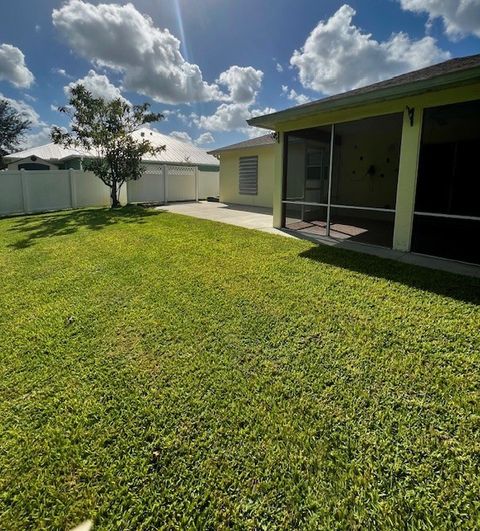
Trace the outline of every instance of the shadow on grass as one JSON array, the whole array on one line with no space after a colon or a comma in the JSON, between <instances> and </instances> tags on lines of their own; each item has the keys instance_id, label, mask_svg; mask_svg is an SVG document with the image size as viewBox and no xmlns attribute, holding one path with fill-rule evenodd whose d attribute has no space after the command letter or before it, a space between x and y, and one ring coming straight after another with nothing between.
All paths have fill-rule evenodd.
<instances>
[{"instance_id":1,"label":"shadow on grass","mask_svg":"<svg viewBox=\"0 0 480 531\"><path fill-rule=\"evenodd\" d=\"M19 218L9 230L24 236L9 246L15 249L24 249L30 247L39 239L72 234L76 232L81 228L85 228L96 231L100 230L117 223L144 223L146 218L158 215L162 212L136 206L127 206L117 209L95 209L75 210L44 214L31 215Z\"/></svg>"},{"instance_id":2,"label":"shadow on grass","mask_svg":"<svg viewBox=\"0 0 480 531\"><path fill-rule=\"evenodd\" d=\"M480 304L480 279L446 272L403 263L392 260L338 248L319 245L301 253L300 257L367 275L406 285L419 290L431 292L458 300L478 305Z\"/></svg>"}]
</instances>

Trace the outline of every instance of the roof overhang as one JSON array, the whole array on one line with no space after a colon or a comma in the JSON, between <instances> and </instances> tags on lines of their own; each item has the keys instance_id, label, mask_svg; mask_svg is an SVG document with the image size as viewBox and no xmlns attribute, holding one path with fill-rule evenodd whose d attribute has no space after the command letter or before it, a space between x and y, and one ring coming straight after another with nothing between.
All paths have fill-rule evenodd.
<instances>
[{"instance_id":1,"label":"roof overhang","mask_svg":"<svg viewBox=\"0 0 480 531\"><path fill-rule=\"evenodd\" d=\"M251 150L267 148L273 148L275 145L275 143L264 143L266 144L261 144L245 146L235 147L230 147L220 148L216 150L215 149L207 152L209 154L213 156L218 156L224 153L245 150Z\"/></svg>"},{"instance_id":2,"label":"roof overhang","mask_svg":"<svg viewBox=\"0 0 480 531\"><path fill-rule=\"evenodd\" d=\"M467 85L480 81L480 66L450 73L428 79L415 81L396 86L381 88L359 93L352 91L339 96L305 104L274 113L256 117L246 120L249 125L270 130L275 130L279 124L326 112L362 107L371 104L384 102L421 94Z\"/></svg>"}]
</instances>

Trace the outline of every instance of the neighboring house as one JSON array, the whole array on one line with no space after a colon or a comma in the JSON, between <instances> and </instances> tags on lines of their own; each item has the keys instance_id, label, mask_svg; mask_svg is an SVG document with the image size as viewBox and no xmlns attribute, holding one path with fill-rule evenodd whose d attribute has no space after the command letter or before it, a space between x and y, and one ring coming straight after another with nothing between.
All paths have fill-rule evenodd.
<instances>
[{"instance_id":1,"label":"neighboring house","mask_svg":"<svg viewBox=\"0 0 480 531\"><path fill-rule=\"evenodd\" d=\"M35 170L58 170L58 165L52 163L35 155L31 155L24 158L16 160L8 164L8 170L28 170L30 171Z\"/></svg>"},{"instance_id":2,"label":"neighboring house","mask_svg":"<svg viewBox=\"0 0 480 531\"><path fill-rule=\"evenodd\" d=\"M275 154L275 148L276 140L274 135L268 134L263 136L210 151L209 153L219 158L220 162L220 202L244 205L267 207L272 208L273 202L273 197Z\"/></svg>"},{"instance_id":3,"label":"neighboring house","mask_svg":"<svg viewBox=\"0 0 480 531\"><path fill-rule=\"evenodd\" d=\"M306 235L354 241L388 247L405 252L413 252L480 264L480 166L478 160L480 149L480 55L451 60L368 86L275 113L250 119L248 124L278 132L279 143L275 145L273 210L275 227L285 227Z\"/></svg>"},{"instance_id":4,"label":"neighboring house","mask_svg":"<svg viewBox=\"0 0 480 531\"><path fill-rule=\"evenodd\" d=\"M140 139L147 138L154 146L166 146L165 150L155 155L148 155L143 159L147 166L151 164L163 164L179 166L193 166L202 171L219 171L219 163L217 159L199 147L173 137L146 128L142 128L131 135L135 138ZM53 143L49 143L5 156L4 160L8 165L8 169L18 169L18 164L23 163L23 159L29 160L33 157L53 166L57 169L81 169L83 159L91 157L91 154L75 149L62 147ZM47 169L45 168L27 168L31 169Z\"/></svg>"},{"instance_id":5,"label":"neighboring house","mask_svg":"<svg viewBox=\"0 0 480 531\"><path fill-rule=\"evenodd\" d=\"M105 185L90 172L82 172L84 160L94 156L94 154L64 147L52 143L4 156L8 169L0 172L0 215L46 211L89 206L105 206L109 204L109 191ZM218 197L219 189L219 163L217 159L200 148L191 144L143 127L132 135L138 139L147 138L156 146L165 146L166 150L144 158L145 172L139 180L129 182L121 189L120 200L124 203L159 203L203 199L211 196Z\"/></svg>"}]
</instances>

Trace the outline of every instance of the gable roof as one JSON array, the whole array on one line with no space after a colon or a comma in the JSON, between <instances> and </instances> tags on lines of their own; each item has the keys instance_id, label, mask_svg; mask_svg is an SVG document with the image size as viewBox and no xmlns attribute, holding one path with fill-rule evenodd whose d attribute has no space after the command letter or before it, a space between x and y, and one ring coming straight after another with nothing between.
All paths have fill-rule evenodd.
<instances>
[{"instance_id":1,"label":"gable roof","mask_svg":"<svg viewBox=\"0 0 480 531\"><path fill-rule=\"evenodd\" d=\"M240 149L252 148L253 147L273 145L276 143L275 139L271 133L264 135L237 143L209 151L208 153L213 154Z\"/></svg>"},{"instance_id":2,"label":"gable roof","mask_svg":"<svg viewBox=\"0 0 480 531\"><path fill-rule=\"evenodd\" d=\"M146 162L151 162L186 165L205 165L218 166L219 162L215 157L209 154L204 150L196 146L178 139L147 128L142 128L132 134L135 139L147 139L153 144L157 146L166 146L166 149L155 155L147 155L143 160ZM35 147L5 156L4 159L10 162L32 156L33 155L46 160L59 162L74 158L94 156L94 154L76 149L67 148L51 143Z\"/></svg>"},{"instance_id":3,"label":"gable roof","mask_svg":"<svg viewBox=\"0 0 480 531\"><path fill-rule=\"evenodd\" d=\"M14 161L10 161L9 164L16 163L14 164L32 163L54 165L54 163L50 161L34 155L30 156L29 156L22 159L18 159Z\"/></svg>"},{"instance_id":4,"label":"gable roof","mask_svg":"<svg viewBox=\"0 0 480 531\"><path fill-rule=\"evenodd\" d=\"M70 158L77 157L88 156L88 154L77 149L67 148L51 143L50 143L9 154L5 156L4 159L9 162L15 161L34 156L47 161L58 161Z\"/></svg>"},{"instance_id":5,"label":"gable roof","mask_svg":"<svg viewBox=\"0 0 480 531\"><path fill-rule=\"evenodd\" d=\"M247 121L249 125L271 129L278 123L317 112L328 111L398 98L469 83L480 80L480 54L452 59L441 63L404 74L376 83L287 109L278 112L252 118Z\"/></svg>"}]
</instances>

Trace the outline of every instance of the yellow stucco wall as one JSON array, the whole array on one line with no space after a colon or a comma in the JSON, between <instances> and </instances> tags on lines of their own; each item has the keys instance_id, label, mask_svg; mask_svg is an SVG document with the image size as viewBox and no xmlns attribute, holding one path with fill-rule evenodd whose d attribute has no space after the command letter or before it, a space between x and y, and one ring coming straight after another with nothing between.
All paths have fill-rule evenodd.
<instances>
[{"instance_id":1,"label":"yellow stucco wall","mask_svg":"<svg viewBox=\"0 0 480 531\"><path fill-rule=\"evenodd\" d=\"M270 145L225 152L220 154L220 202L272 208L273 202L274 178L275 174L275 145ZM258 188L257 195L239 194L239 157L254 156L258 156Z\"/></svg>"},{"instance_id":2,"label":"yellow stucco wall","mask_svg":"<svg viewBox=\"0 0 480 531\"><path fill-rule=\"evenodd\" d=\"M480 99L480 81L466 85L444 90L440 90L359 107L314 114L287 122L279 123L275 129L279 132L286 132L306 128L352 121L373 116L402 112L404 115L398 180L396 200L396 213L393 248L402 251L410 251L418 164L421 138L423 111L426 108L474 100ZM281 227L281 211L282 183L281 172L283 156L281 149L276 149L276 172L275 178L274 227ZM406 106L415 109L414 122L411 126Z\"/></svg>"}]
</instances>

